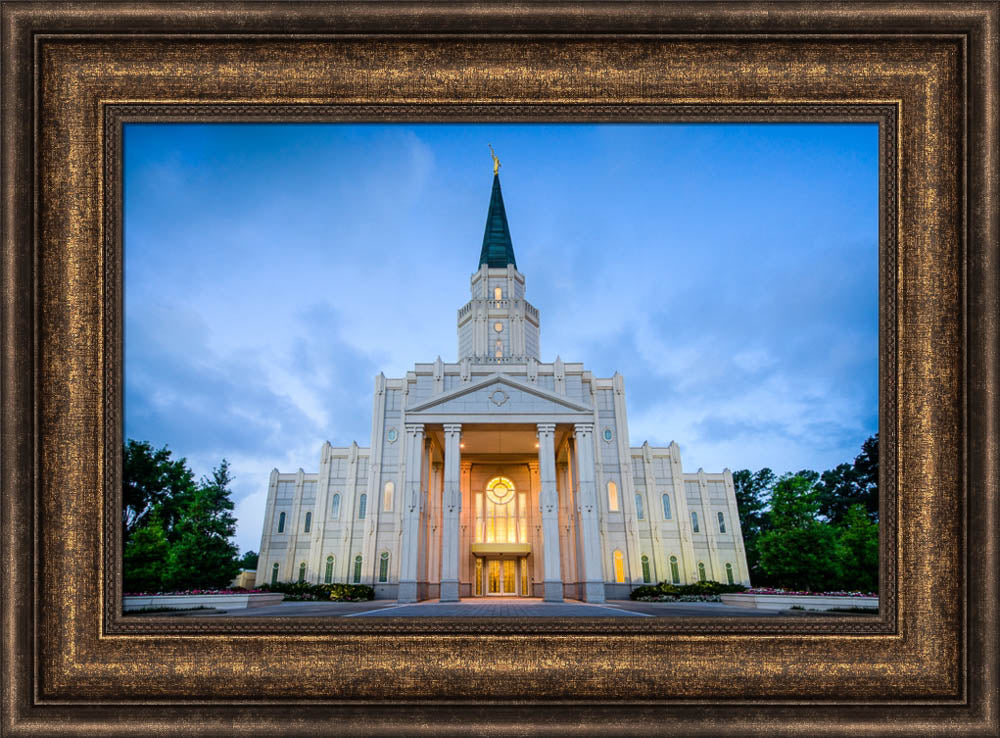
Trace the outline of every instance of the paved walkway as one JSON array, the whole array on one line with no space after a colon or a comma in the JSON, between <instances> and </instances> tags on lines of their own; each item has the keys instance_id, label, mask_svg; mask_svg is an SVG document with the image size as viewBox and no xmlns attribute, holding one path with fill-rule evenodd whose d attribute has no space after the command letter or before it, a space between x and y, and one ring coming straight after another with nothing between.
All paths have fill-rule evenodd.
<instances>
[{"instance_id":1,"label":"paved walkway","mask_svg":"<svg viewBox=\"0 0 1000 738\"><path fill-rule=\"evenodd\" d=\"M437 600L430 600L414 604L404 604L372 611L353 614L347 617L555 617L649 617L642 613L632 612L610 605L600 605L576 601L546 602L540 599L516 598L469 598L456 603L442 603Z\"/></svg>"},{"instance_id":2,"label":"paved walkway","mask_svg":"<svg viewBox=\"0 0 1000 738\"><path fill-rule=\"evenodd\" d=\"M442 603L437 600L428 600L413 604L399 604L392 600L379 600L363 602L285 602L272 606L205 613L193 610L188 617L414 617L749 617L771 617L784 614L780 612L733 607L719 603L651 603L627 601L609 601L602 605L569 600L559 603L550 603L534 598L466 598L457 603Z\"/></svg>"}]
</instances>

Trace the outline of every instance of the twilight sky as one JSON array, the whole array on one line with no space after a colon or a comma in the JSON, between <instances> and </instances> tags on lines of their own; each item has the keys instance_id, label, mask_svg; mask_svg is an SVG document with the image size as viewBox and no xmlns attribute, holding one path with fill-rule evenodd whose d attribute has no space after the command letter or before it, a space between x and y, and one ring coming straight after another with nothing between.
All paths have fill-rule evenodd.
<instances>
[{"instance_id":1,"label":"twilight sky","mask_svg":"<svg viewBox=\"0 0 1000 738\"><path fill-rule=\"evenodd\" d=\"M207 475L223 456L232 463L240 550L258 550L270 469L317 471L321 443L370 445L373 376L400 377L417 361L457 360L456 312L469 298L469 277L478 265L492 177L488 142L495 147L515 254L530 300L541 312L541 360L582 361L597 376L625 376L631 444L679 442L686 471L772 467L777 472L830 468L853 458L877 427L877 127L873 124L273 124L127 124L125 145L125 434L185 456L197 475Z\"/></svg>"}]
</instances>

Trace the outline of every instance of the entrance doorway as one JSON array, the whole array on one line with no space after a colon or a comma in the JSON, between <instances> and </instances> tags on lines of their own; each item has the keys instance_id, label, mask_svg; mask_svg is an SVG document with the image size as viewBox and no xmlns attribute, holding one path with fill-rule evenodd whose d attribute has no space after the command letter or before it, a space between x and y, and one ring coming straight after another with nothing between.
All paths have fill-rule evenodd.
<instances>
[{"instance_id":1,"label":"entrance doorway","mask_svg":"<svg viewBox=\"0 0 1000 738\"><path fill-rule=\"evenodd\" d=\"M496 596L528 596L527 577L527 558L479 558L477 562L477 578L475 590L475 595Z\"/></svg>"}]
</instances>

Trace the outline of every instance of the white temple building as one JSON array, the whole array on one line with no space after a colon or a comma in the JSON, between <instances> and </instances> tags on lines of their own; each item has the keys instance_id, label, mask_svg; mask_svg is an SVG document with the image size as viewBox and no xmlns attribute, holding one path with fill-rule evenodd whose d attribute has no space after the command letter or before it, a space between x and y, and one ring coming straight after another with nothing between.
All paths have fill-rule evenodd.
<instances>
[{"instance_id":1,"label":"white temple building","mask_svg":"<svg viewBox=\"0 0 1000 738\"><path fill-rule=\"evenodd\" d=\"M592 602L626 598L635 586L663 581L689 583L704 579L750 585L731 473L683 472L679 447L630 446L623 376L596 378L580 363L540 361L540 314L525 298L525 278L516 266L495 158L493 185L478 269L471 277L471 300L457 311L458 361L419 363L402 378L375 377L370 448L321 446L318 473L271 471L257 571L257 584L288 581L364 583L374 587L377 597L409 602L430 598L451 601L471 597L508 596L581 599Z\"/></svg>"}]
</instances>

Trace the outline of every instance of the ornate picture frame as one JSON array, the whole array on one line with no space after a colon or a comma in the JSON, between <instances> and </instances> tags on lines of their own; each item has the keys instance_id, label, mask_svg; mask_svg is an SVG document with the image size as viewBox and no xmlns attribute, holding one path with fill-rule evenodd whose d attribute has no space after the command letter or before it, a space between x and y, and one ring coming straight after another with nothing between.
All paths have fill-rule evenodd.
<instances>
[{"instance_id":1,"label":"ornate picture frame","mask_svg":"<svg viewBox=\"0 0 1000 738\"><path fill-rule=\"evenodd\" d=\"M493 7L478 3L56 4L3 2L3 150L2 723L4 735L70 734L317 735L364 733L671 732L734 735L840 732L994 734L997 729L997 315L997 99L998 5L551 3ZM550 620L282 619L122 618L119 574L122 351L121 130L131 120L299 120L878 121L880 129L880 614L844 618Z\"/></svg>"}]
</instances>

